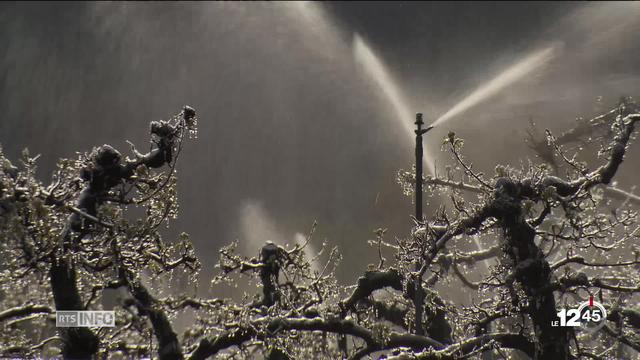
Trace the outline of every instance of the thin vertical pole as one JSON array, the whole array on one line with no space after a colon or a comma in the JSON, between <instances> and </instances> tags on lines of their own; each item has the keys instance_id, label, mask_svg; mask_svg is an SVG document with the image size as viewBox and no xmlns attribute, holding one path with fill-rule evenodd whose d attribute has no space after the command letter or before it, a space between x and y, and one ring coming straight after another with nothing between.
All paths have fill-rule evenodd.
<instances>
[{"instance_id":1,"label":"thin vertical pole","mask_svg":"<svg viewBox=\"0 0 640 360\"><path fill-rule=\"evenodd\" d=\"M419 223L423 221L422 194L423 161L423 152L422 135L426 132L422 128L423 123L422 117L422 113L417 113L415 123L418 127L415 131L416 137L416 142L415 153L416 161L415 166L416 170L415 183L415 216Z\"/></svg>"}]
</instances>

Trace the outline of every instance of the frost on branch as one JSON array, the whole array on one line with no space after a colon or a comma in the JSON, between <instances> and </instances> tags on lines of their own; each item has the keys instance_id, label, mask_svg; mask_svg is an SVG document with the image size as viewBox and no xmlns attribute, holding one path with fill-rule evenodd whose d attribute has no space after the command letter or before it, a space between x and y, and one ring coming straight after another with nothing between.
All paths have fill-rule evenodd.
<instances>
[{"instance_id":1,"label":"frost on branch","mask_svg":"<svg viewBox=\"0 0 640 360\"><path fill-rule=\"evenodd\" d=\"M49 186L35 180L36 159L26 152L17 166L0 154L0 225L2 260L0 271L1 356L128 357L247 359L486 359L490 358L575 359L633 359L640 351L638 298L640 261L638 207L632 196L619 196L622 189L612 190L618 170L625 162L640 119L635 103L627 102L592 121L579 122L584 128L555 137L551 132L531 146L546 163L530 163L522 169L497 164L494 174L481 173L464 157L464 142L451 132L443 141L443 148L451 154L451 162L444 172L423 179L428 194L447 195L445 203L426 221L408 229L406 236L389 240L385 229L378 229L369 244L378 254L352 285L338 283L334 272L342 257L337 249L323 245L317 255L307 249L314 240L315 223L303 244L283 246L267 242L250 257L237 252L238 241L220 249L216 276L210 282L214 294L224 285L241 286L245 295L229 298L199 298L196 291L177 291L170 286L176 278L197 284L200 265L188 236L163 241L160 228L177 215L176 166L184 140L195 133L195 111L187 106L179 116L151 124L152 150L144 155L133 147L129 158L107 144L73 160L61 160ZM99 309L104 292L111 288L128 294L116 308L116 328L56 330L52 322L52 311L63 309ZM559 310L586 300L592 295L609 310L605 326L595 336L550 325ZM583 162L564 145L592 131L604 140L598 162ZM183 331L173 326L176 317L190 311L195 320ZM397 178L408 194L412 191L413 171L401 171ZM129 209L143 206L144 216L136 219Z\"/></svg>"}]
</instances>

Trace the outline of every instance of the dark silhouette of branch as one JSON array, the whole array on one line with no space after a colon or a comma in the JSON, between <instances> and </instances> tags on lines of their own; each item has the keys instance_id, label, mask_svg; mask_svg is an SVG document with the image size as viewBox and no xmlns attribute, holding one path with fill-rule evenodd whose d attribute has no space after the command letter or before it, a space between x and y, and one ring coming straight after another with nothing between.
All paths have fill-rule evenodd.
<instances>
[{"instance_id":1,"label":"dark silhouette of branch","mask_svg":"<svg viewBox=\"0 0 640 360\"><path fill-rule=\"evenodd\" d=\"M633 130L633 122L638 121L639 114L630 114L623 118L622 127L625 129L614 142L611 147L612 151L611 160L606 166L611 166L611 168L606 169L602 167L586 177L591 179L595 175L599 175L600 179L595 181L605 185L603 189L606 195L622 201L629 201L640 205L640 196L610 185L610 181L622 160L624 153L624 149L629 141L629 136ZM581 141L585 137L604 130L609 133L610 132L611 124L616 122L616 115L621 114L621 108L617 107L604 114L587 121L581 121L577 126L555 138L553 142L557 152L568 162L573 163L564 157L563 152L558 148L558 144L564 144ZM530 148L534 150L544 160L556 166L552 156L546 155L549 148L545 140L535 140L530 132ZM563 193L572 192L575 188L566 183L562 183ZM627 121L631 123L630 126L623 124ZM550 184L555 181L550 179Z\"/></svg>"},{"instance_id":2,"label":"dark silhouette of branch","mask_svg":"<svg viewBox=\"0 0 640 360\"><path fill-rule=\"evenodd\" d=\"M482 193L485 191L481 188L470 184L465 183L461 181L456 182L456 181L437 178L427 177L423 181L423 183L429 185L433 185L452 188L453 189L463 190L475 193Z\"/></svg>"},{"instance_id":3,"label":"dark silhouette of branch","mask_svg":"<svg viewBox=\"0 0 640 360\"><path fill-rule=\"evenodd\" d=\"M609 309L607 319L611 321L617 322L621 317L627 320L628 324L634 327L640 331L640 311L635 310L627 308L621 308L613 307L615 308Z\"/></svg>"},{"instance_id":4,"label":"dark silhouette of branch","mask_svg":"<svg viewBox=\"0 0 640 360\"><path fill-rule=\"evenodd\" d=\"M620 342L634 349L635 351L640 353L640 342L637 341L622 334L617 332L607 325L606 324L603 328L603 329L608 335L614 338Z\"/></svg>"},{"instance_id":5,"label":"dark silhouette of branch","mask_svg":"<svg viewBox=\"0 0 640 360\"><path fill-rule=\"evenodd\" d=\"M383 343L376 338L373 332L349 320L335 318L331 319L317 317L315 318L282 318L268 319L252 322L252 326L238 327L227 331L217 336L203 339L191 355L189 360L200 360L214 355L221 351L234 346L240 346L244 343L254 338L259 339L274 336L283 331L319 331L353 336L362 340L366 343L369 352L361 356L365 356L369 353L382 350L404 347L420 350L431 347L443 349L444 345L428 337L410 334L391 333L388 340ZM262 333L255 329L266 324L266 332Z\"/></svg>"},{"instance_id":6,"label":"dark silhouette of branch","mask_svg":"<svg viewBox=\"0 0 640 360\"><path fill-rule=\"evenodd\" d=\"M57 336L53 336L43 340L37 344L30 346L20 346L22 345L15 346L11 346L7 348L0 350L0 356L4 356L11 357L12 354L20 354L32 352L41 349L51 342L58 341L62 342L62 338Z\"/></svg>"},{"instance_id":7,"label":"dark silhouette of branch","mask_svg":"<svg viewBox=\"0 0 640 360\"><path fill-rule=\"evenodd\" d=\"M184 358L182 351L181 345L175 332L172 327L171 323L163 310L160 302L152 296L148 290L136 275L121 265L120 268L120 279L126 284L129 291L135 300L135 304L141 314L148 317L152 325L155 335L158 340L158 355L160 360L180 360Z\"/></svg>"},{"instance_id":8,"label":"dark silhouette of branch","mask_svg":"<svg viewBox=\"0 0 640 360\"><path fill-rule=\"evenodd\" d=\"M532 358L535 352L535 345L524 336L519 334L505 333L493 333L479 336L455 343L438 350L428 350L421 353L413 354L402 353L397 355L386 357L387 360L407 360L411 359L422 360L456 360L467 357L471 354L475 353L479 350L487 351L492 347L484 348L482 347L493 342L502 347L520 350Z\"/></svg>"},{"instance_id":9,"label":"dark silhouette of branch","mask_svg":"<svg viewBox=\"0 0 640 360\"><path fill-rule=\"evenodd\" d=\"M579 274L560 278L557 282L549 283L544 291L558 291L556 290L564 291L576 287L594 287L618 292L629 293L636 293L640 292L640 284L636 284L636 287L631 286L611 285L598 278L590 278L583 273L577 273Z\"/></svg>"},{"instance_id":10,"label":"dark silhouette of branch","mask_svg":"<svg viewBox=\"0 0 640 360\"><path fill-rule=\"evenodd\" d=\"M16 317L22 317L40 313L51 313L54 311L48 306L40 305L36 305L30 304L32 305L26 305L24 306L11 308L0 312L0 322Z\"/></svg>"},{"instance_id":11,"label":"dark silhouette of branch","mask_svg":"<svg viewBox=\"0 0 640 360\"><path fill-rule=\"evenodd\" d=\"M370 296L374 291L388 287L392 288L399 291L402 291L402 277L396 269L392 268L382 271L367 271L363 276L358 279L358 283L351 296L342 302L345 309L349 310L354 308L355 305L360 301Z\"/></svg>"},{"instance_id":12,"label":"dark silhouette of branch","mask_svg":"<svg viewBox=\"0 0 640 360\"><path fill-rule=\"evenodd\" d=\"M87 183L79 195L76 207L80 211L75 211L69 218L68 223L62 235L62 254L52 255L50 271L50 282L55 304L57 310L84 310L84 303L81 298L77 283L75 265L68 253L91 228L85 219L97 218L97 212L110 189L124 181L129 181L134 174L136 168L142 164L150 168L158 168L173 161L173 148L180 132L184 127L186 121L190 121L196 115L194 110L185 106L182 122L174 125L167 122L151 122L151 134L157 138L155 148L147 154L134 160L126 161L123 165L120 153L109 145L104 145L95 150L92 155L92 165L82 171L82 178ZM97 336L88 328L59 328L64 343L62 353L65 358L78 359L90 358L97 352L99 343Z\"/></svg>"},{"instance_id":13,"label":"dark silhouette of branch","mask_svg":"<svg viewBox=\"0 0 640 360\"><path fill-rule=\"evenodd\" d=\"M77 276L75 266L69 257L60 257L54 256L51 261L51 265L49 273L51 287L54 299L56 310L84 310L84 304L81 298L79 290L77 286ZM63 341L62 353L64 358L75 359L84 359L89 358L98 351L99 339L89 328L78 328L71 327L57 329Z\"/></svg>"},{"instance_id":14,"label":"dark silhouette of branch","mask_svg":"<svg viewBox=\"0 0 640 360\"><path fill-rule=\"evenodd\" d=\"M364 299L359 302L371 308L374 310L377 317L385 320L397 326L402 328L406 328L405 318L408 312L408 308L396 302L389 304L387 302L370 299Z\"/></svg>"}]
</instances>

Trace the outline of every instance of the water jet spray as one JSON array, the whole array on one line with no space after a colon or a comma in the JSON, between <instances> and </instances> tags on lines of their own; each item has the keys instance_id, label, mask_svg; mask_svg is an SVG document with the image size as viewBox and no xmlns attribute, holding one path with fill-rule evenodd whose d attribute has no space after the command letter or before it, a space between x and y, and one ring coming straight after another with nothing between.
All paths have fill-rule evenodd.
<instances>
[{"instance_id":1,"label":"water jet spray","mask_svg":"<svg viewBox=\"0 0 640 360\"><path fill-rule=\"evenodd\" d=\"M414 134L414 130L407 120L412 117L406 98L397 84L390 75L386 67L378 56L372 50L368 44L355 32L353 40L353 49L354 57L364 70L376 84L395 112L395 117L400 123L407 133L410 140ZM427 157L424 160L430 174L434 174L434 159Z\"/></svg>"},{"instance_id":2,"label":"water jet spray","mask_svg":"<svg viewBox=\"0 0 640 360\"><path fill-rule=\"evenodd\" d=\"M475 106L487 100L536 70L538 70L555 58L560 47L558 42L550 46L534 51L507 68L496 76L472 92L466 97L437 119L433 124L440 124L457 116Z\"/></svg>"}]
</instances>

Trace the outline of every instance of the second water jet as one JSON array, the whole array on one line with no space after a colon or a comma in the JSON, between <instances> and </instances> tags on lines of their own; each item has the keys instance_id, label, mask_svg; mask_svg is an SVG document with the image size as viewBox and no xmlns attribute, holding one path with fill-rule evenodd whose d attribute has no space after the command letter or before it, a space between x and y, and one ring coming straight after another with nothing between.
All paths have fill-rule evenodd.
<instances>
[{"instance_id":1,"label":"second water jet","mask_svg":"<svg viewBox=\"0 0 640 360\"><path fill-rule=\"evenodd\" d=\"M501 72L495 77L476 89L437 119L433 125L440 125L450 119L487 100L513 84L545 66L557 56L561 47L559 42L550 46L534 51Z\"/></svg>"}]
</instances>

